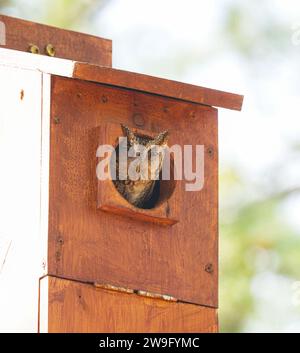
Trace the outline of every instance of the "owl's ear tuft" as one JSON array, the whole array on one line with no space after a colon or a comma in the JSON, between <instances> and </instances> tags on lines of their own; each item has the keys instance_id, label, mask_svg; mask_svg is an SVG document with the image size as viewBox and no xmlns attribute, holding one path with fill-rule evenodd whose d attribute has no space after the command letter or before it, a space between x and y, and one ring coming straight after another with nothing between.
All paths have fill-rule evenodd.
<instances>
[{"instance_id":1,"label":"owl's ear tuft","mask_svg":"<svg viewBox=\"0 0 300 353\"><path fill-rule=\"evenodd\" d=\"M152 142L153 144L161 146L167 144L169 135L169 132L167 131L163 131L165 132L162 132L154 138Z\"/></svg>"},{"instance_id":2,"label":"owl's ear tuft","mask_svg":"<svg viewBox=\"0 0 300 353\"><path fill-rule=\"evenodd\" d=\"M129 127L123 124L121 124L121 127L124 134L127 138L128 140L128 144L132 146L135 141L135 136L133 132L131 131Z\"/></svg>"}]
</instances>

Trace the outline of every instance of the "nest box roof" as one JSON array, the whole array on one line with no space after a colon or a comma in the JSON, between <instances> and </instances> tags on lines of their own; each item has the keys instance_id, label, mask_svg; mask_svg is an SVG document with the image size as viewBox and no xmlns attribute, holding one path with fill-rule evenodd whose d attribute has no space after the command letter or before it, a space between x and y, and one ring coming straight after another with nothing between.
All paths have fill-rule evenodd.
<instances>
[{"instance_id":1,"label":"nest box roof","mask_svg":"<svg viewBox=\"0 0 300 353\"><path fill-rule=\"evenodd\" d=\"M241 95L225 92L213 89L179 82L150 76L111 68L84 63L75 63L73 77L90 81L136 90L183 100L206 105L234 110L241 110L243 101L243 96Z\"/></svg>"}]
</instances>

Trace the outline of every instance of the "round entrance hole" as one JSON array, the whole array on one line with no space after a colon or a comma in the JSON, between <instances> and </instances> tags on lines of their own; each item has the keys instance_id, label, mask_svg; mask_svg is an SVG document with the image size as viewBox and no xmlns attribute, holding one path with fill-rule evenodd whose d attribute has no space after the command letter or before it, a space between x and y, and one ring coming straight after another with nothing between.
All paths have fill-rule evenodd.
<instances>
[{"instance_id":1,"label":"round entrance hole","mask_svg":"<svg viewBox=\"0 0 300 353\"><path fill-rule=\"evenodd\" d=\"M155 184L152 191L151 196L147 198L145 202L138 204L138 205L130 201L133 197L130 194L130 187L125 186L125 181L121 180L113 180L113 183L116 189L123 198L128 202L134 206L141 209L153 209L159 207L169 199L173 193L176 186L176 180L174 180L174 160L172 156L171 157L168 151L167 151L164 158L162 170L169 165L170 171L170 180L162 180L162 171L160 173L158 180L153 181ZM115 148L116 154L115 153L117 163L116 164L116 173L118 179L118 167L119 145L117 144ZM135 183L134 181L126 180L127 185L131 184L131 189ZM141 188L141 192L143 191Z\"/></svg>"}]
</instances>

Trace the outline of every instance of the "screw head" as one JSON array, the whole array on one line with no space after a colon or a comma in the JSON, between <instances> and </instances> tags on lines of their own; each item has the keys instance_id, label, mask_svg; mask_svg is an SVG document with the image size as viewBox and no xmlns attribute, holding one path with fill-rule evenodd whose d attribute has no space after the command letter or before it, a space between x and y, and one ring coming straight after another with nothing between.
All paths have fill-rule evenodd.
<instances>
[{"instance_id":1,"label":"screw head","mask_svg":"<svg viewBox=\"0 0 300 353\"><path fill-rule=\"evenodd\" d=\"M210 274L213 273L213 264L209 263L210 264L206 264L205 269L206 272Z\"/></svg>"},{"instance_id":2,"label":"screw head","mask_svg":"<svg viewBox=\"0 0 300 353\"><path fill-rule=\"evenodd\" d=\"M143 114L137 113L133 115L133 121L135 125L139 127L143 127L145 123L144 117L141 115Z\"/></svg>"},{"instance_id":3,"label":"screw head","mask_svg":"<svg viewBox=\"0 0 300 353\"><path fill-rule=\"evenodd\" d=\"M64 243L64 240L60 235L57 239L57 243L61 245L65 244Z\"/></svg>"},{"instance_id":4,"label":"screw head","mask_svg":"<svg viewBox=\"0 0 300 353\"><path fill-rule=\"evenodd\" d=\"M107 103L108 101L108 97L106 95L102 95L101 99L102 103Z\"/></svg>"},{"instance_id":5,"label":"screw head","mask_svg":"<svg viewBox=\"0 0 300 353\"><path fill-rule=\"evenodd\" d=\"M40 52L39 48L38 46L34 44L30 44L28 50L30 53L35 54L39 54Z\"/></svg>"},{"instance_id":6,"label":"screw head","mask_svg":"<svg viewBox=\"0 0 300 353\"><path fill-rule=\"evenodd\" d=\"M212 157L214 153L214 151L213 147L209 147L207 150L207 153L210 154L208 155Z\"/></svg>"},{"instance_id":7,"label":"screw head","mask_svg":"<svg viewBox=\"0 0 300 353\"><path fill-rule=\"evenodd\" d=\"M195 111L191 111L189 115L190 115L190 118L195 118L196 116L196 115Z\"/></svg>"},{"instance_id":8,"label":"screw head","mask_svg":"<svg viewBox=\"0 0 300 353\"><path fill-rule=\"evenodd\" d=\"M54 46L52 44L48 44L45 49L46 52L48 56L53 57L54 57L56 52Z\"/></svg>"},{"instance_id":9,"label":"screw head","mask_svg":"<svg viewBox=\"0 0 300 353\"><path fill-rule=\"evenodd\" d=\"M57 262L59 262L61 258L61 252L59 251L58 250L55 254L55 258Z\"/></svg>"},{"instance_id":10,"label":"screw head","mask_svg":"<svg viewBox=\"0 0 300 353\"><path fill-rule=\"evenodd\" d=\"M59 124L60 122L60 118L56 116L55 118L54 116L54 122L55 124Z\"/></svg>"}]
</instances>

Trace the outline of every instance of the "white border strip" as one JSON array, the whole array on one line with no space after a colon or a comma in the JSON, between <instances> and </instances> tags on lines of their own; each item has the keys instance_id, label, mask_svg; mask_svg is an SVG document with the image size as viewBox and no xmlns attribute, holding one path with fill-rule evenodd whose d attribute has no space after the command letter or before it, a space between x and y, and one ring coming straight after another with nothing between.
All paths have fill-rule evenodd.
<instances>
[{"instance_id":1,"label":"white border strip","mask_svg":"<svg viewBox=\"0 0 300 353\"><path fill-rule=\"evenodd\" d=\"M37 70L45 73L62 76L69 77L73 77L73 73L76 61L58 58L48 57L43 55L33 54L15 50L3 48L0 48L0 64L2 65L25 69Z\"/></svg>"},{"instance_id":2,"label":"white border strip","mask_svg":"<svg viewBox=\"0 0 300 353\"><path fill-rule=\"evenodd\" d=\"M41 181L40 179L41 187L40 212L40 231L41 253L41 260L40 266L41 270L40 277L48 274L48 230L49 208L49 187L50 141L50 120L51 98L51 75L47 74L42 74L42 96L41 137Z\"/></svg>"}]
</instances>

